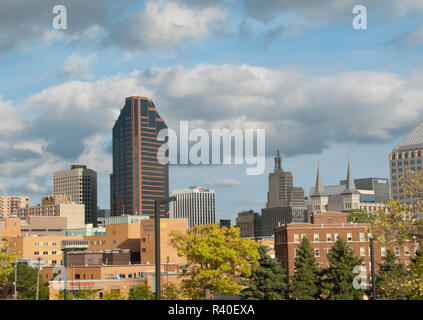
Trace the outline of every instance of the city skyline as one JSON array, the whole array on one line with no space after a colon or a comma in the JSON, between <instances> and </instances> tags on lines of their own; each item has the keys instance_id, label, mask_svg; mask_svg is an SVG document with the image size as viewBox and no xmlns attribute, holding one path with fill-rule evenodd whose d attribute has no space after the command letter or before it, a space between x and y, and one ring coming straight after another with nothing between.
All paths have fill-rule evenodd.
<instances>
[{"instance_id":1,"label":"city skyline","mask_svg":"<svg viewBox=\"0 0 423 320\"><path fill-rule=\"evenodd\" d=\"M110 200L109 175L112 171L112 127L124 98L132 95L147 96L154 100L170 128L176 128L179 121L189 121L193 128L266 129L266 170L260 177L245 176L245 166L170 166L169 191L200 185L216 190L216 219L231 218L233 223L237 212L252 209L258 212L266 203L266 177L271 170L274 153L279 148L283 159L282 166L294 174L294 184L304 188L306 196L315 179L315 165L320 159L327 186L337 184L343 175L347 157L351 156L355 179L373 176L389 178L389 152L423 117L421 86L421 28L420 15L423 9L422 1L409 1L400 8L395 1L361 1L368 8L367 30L355 30L352 25L354 0L337 5L332 0L318 8L308 3L266 2L260 6L246 0L238 4L225 0L200 4L185 0L136 2L129 0L114 6L106 1L74 1L67 6L68 24L65 30L57 30L52 27L54 0L2 4L2 34L6 35L0 42L0 109L5 116L0 119L0 194L28 195L33 206L44 195L54 193L50 173L65 169L72 163L84 164L98 172L98 205L108 209Z\"/></svg>"}]
</instances>

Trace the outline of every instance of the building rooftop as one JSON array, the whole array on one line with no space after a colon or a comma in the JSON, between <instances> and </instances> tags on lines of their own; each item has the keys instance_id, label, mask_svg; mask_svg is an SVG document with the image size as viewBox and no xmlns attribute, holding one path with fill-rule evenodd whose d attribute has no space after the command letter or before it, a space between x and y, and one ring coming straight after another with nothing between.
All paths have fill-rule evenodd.
<instances>
[{"instance_id":1,"label":"building rooftop","mask_svg":"<svg viewBox=\"0 0 423 320\"><path fill-rule=\"evenodd\" d=\"M393 150L393 152L398 151L413 149L423 148L423 121L421 121L400 143L396 145L396 146Z\"/></svg>"}]
</instances>

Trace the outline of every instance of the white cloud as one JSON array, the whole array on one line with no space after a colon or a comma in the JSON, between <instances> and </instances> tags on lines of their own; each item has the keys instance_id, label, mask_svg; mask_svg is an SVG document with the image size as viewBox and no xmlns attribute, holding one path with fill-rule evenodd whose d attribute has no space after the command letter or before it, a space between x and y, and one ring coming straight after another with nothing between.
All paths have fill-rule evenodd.
<instances>
[{"instance_id":1,"label":"white cloud","mask_svg":"<svg viewBox=\"0 0 423 320\"><path fill-rule=\"evenodd\" d=\"M213 31L221 29L226 20L227 12L217 8L197 9L190 9L173 2L165 2L147 1L145 10L133 13L129 19L122 24L115 27L108 41L109 44L116 45L122 45L129 48L143 50L162 48L169 48L186 38L201 38Z\"/></svg>"},{"instance_id":2,"label":"white cloud","mask_svg":"<svg viewBox=\"0 0 423 320\"><path fill-rule=\"evenodd\" d=\"M62 76L81 79L89 79L92 77L91 70L91 65L95 55L93 54L86 56L82 56L78 54L70 54L66 59L63 67L60 73Z\"/></svg>"}]
</instances>

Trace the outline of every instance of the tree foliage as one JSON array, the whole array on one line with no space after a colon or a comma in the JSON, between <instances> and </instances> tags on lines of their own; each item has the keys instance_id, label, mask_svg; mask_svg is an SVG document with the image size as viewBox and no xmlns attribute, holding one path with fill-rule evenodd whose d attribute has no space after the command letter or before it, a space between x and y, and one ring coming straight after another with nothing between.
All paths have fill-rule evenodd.
<instances>
[{"instance_id":1,"label":"tree foliage","mask_svg":"<svg viewBox=\"0 0 423 320\"><path fill-rule=\"evenodd\" d=\"M320 277L321 269L316 265L316 261L313 249L308 239L304 237L300 245L297 249L297 255L295 259L295 272L289 287L290 295L293 299L302 300L312 300L319 299L321 293L320 284Z\"/></svg>"},{"instance_id":2,"label":"tree foliage","mask_svg":"<svg viewBox=\"0 0 423 320\"><path fill-rule=\"evenodd\" d=\"M218 292L227 295L238 294L242 288L234 278L235 274L251 275L252 269L257 266L260 256L258 252L258 244L251 240L241 238L239 234L239 229L233 226L229 228L220 228L218 223L211 225L199 225L189 228L186 233L174 231L170 233L171 240L170 241L171 245L175 247L179 256L185 256L188 262L187 275L188 279L182 279L182 286L183 296L194 299L203 299L208 297L208 294L213 295Z\"/></svg>"},{"instance_id":3,"label":"tree foliage","mask_svg":"<svg viewBox=\"0 0 423 320\"><path fill-rule=\"evenodd\" d=\"M38 270L35 268L33 268L24 263L18 263L17 268L17 283L16 287L18 294L18 299L25 300L36 300L36 293ZM47 284L43 283L40 277L39 288L39 300L49 300L49 289ZM15 276L14 270L8 275L8 280L6 284L9 292L13 292Z\"/></svg>"},{"instance_id":4,"label":"tree foliage","mask_svg":"<svg viewBox=\"0 0 423 320\"><path fill-rule=\"evenodd\" d=\"M14 269L14 265L19 257L16 251L14 243L7 239L3 239L2 242L0 239L0 285L5 284L10 274Z\"/></svg>"},{"instance_id":5,"label":"tree foliage","mask_svg":"<svg viewBox=\"0 0 423 320\"><path fill-rule=\"evenodd\" d=\"M338 238L333 247L327 254L327 258L329 263L329 267L323 270L322 293L329 300L362 300L364 295L364 290L353 288L354 278L358 275L353 272L354 267L362 264L362 259L355 257L350 247L347 246L345 240Z\"/></svg>"},{"instance_id":6,"label":"tree foliage","mask_svg":"<svg viewBox=\"0 0 423 320\"><path fill-rule=\"evenodd\" d=\"M121 293L119 289L112 289L108 291L103 292L103 298L102 296L101 300L126 300L126 299Z\"/></svg>"},{"instance_id":7,"label":"tree foliage","mask_svg":"<svg viewBox=\"0 0 423 320\"><path fill-rule=\"evenodd\" d=\"M180 300L181 298L180 293L181 295L180 289L173 283L168 283L163 285L162 295L162 299L165 300Z\"/></svg>"},{"instance_id":8,"label":"tree foliage","mask_svg":"<svg viewBox=\"0 0 423 320\"><path fill-rule=\"evenodd\" d=\"M242 300L282 300L286 299L286 293L288 285L288 278L284 270L278 261L267 254L267 248L261 245L258 250L260 254L259 265L255 270L253 270L250 276L240 281L241 286L242 285L247 287L241 291L240 295Z\"/></svg>"},{"instance_id":9,"label":"tree foliage","mask_svg":"<svg viewBox=\"0 0 423 320\"><path fill-rule=\"evenodd\" d=\"M128 300L153 300L155 299L155 295L150 289L148 285L149 284L142 284L137 286L136 286L131 289L128 296Z\"/></svg>"},{"instance_id":10,"label":"tree foliage","mask_svg":"<svg viewBox=\"0 0 423 320\"><path fill-rule=\"evenodd\" d=\"M369 213L365 211L358 209L355 209L348 211L347 220L348 222L357 223L369 223L371 220L372 219L372 215Z\"/></svg>"}]
</instances>

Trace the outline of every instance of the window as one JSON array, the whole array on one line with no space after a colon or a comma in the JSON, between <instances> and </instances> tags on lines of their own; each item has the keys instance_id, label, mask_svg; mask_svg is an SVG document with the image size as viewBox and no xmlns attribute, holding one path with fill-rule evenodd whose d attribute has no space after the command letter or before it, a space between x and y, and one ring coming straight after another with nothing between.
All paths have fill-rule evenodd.
<instances>
[{"instance_id":1,"label":"window","mask_svg":"<svg viewBox=\"0 0 423 320\"><path fill-rule=\"evenodd\" d=\"M51 251L53 252L50 254L55 255L57 254L57 251Z\"/></svg>"},{"instance_id":2,"label":"window","mask_svg":"<svg viewBox=\"0 0 423 320\"><path fill-rule=\"evenodd\" d=\"M366 251L364 247L360 247L360 256L365 256L366 255L365 251Z\"/></svg>"},{"instance_id":3,"label":"window","mask_svg":"<svg viewBox=\"0 0 423 320\"><path fill-rule=\"evenodd\" d=\"M39 242L35 242L34 244L35 246L39 246Z\"/></svg>"},{"instance_id":4,"label":"window","mask_svg":"<svg viewBox=\"0 0 423 320\"><path fill-rule=\"evenodd\" d=\"M315 257L320 257L320 250L316 248L315 250L314 248L315 253Z\"/></svg>"},{"instance_id":5,"label":"window","mask_svg":"<svg viewBox=\"0 0 423 320\"><path fill-rule=\"evenodd\" d=\"M404 247L404 255L408 255L406 256L410 255L410 251L409 247L405 246L407 247Z\"/></svg>"},{"instance_id":6,"label":"window","mask_svg":"<svg viewBox=\"0 0 423 320\"><path fill-rule=\"evenodd\" d=\"M146 248L142 248L142 252L145 253L146 252Z\"/></svg>"},{"instance_id":7,"label":"window","mask_svg":"<svg viewBox=\"0 0 423 320\"><path fill-rule=\"evenodd\" d=\"M52 264L54 265L58 263L57 262L56 260L52 260Z\"/></svg>"},{"instance_id":8,"label":"window","mask_svg":"<svg viewBox=\"0 0 423 320\"><path fill-rule=\"evenodd\" d=\"M306 238L306 234L301 234L301 240L304 238Z\"/></svg>"},{"instance_id":9,"label":"window","mask_svg":"<svg viewBox=\"0 0 423 320\"><path fill-rule=\"evenodd\" d=\"M294 257L297 257L297 252L298 248L295 248L294 251Z\"/></svg>"},{"instance_id":10,"label":"window","mask_svg":"<svg viewBox=\"0 0 423 320\"><path fill-rule=\"evenodd\" d=\"M319 234L314 234L314 242L319 242Z\"/></svg>"},{"instance_id":11,"label":"window","mask_svg":"<svg viewBox=\"0 0 423 320\"><path fill-rule=\"evenodd\" d=\"M365 233L360 233L360 241L363 242L365 241Z\"/></svg>"},{"instance_id":12,"label":"window","mask_svg":"<svg viewBox=\"0 0 423 320\"><path fill-rule=\"evenodd\" d=\"M50 244L48 242L43 242L45 243L42 245L47 246Z\"/></svg>"},{"instance_id":13,"label":"window","mask_svg":"<svg viewBox=\"0 0 423 320\"><path fill-rule=\"evenodd\" d=\"M339 238L339 233L335 233L334 235L334 239L336 242Z\"/></svg>"},{"instance_id":14,"label":"window","mask_svg":"<svg viewBox=\"0 0 423 320\"><path fill-rule=\"evenodd\" d=\"M34 254L35 255L39 255L39 251L35 251Z\"/></svg>"},{"instance_id":15,"label":"window","mask_svg":"<svg viewBox=\"0 0 423 320\"><path fill-rule=\"evenodd\" d=\"M330 242L331 241L332 241L331 233L327 233L326 236L326 241Z\"/></svg>"},{"instance_id":16,"label":"window","mask_svg":"<svg viewBox=\"0 0 423 320\"><path fill-rule=\"evenodd\" d=\"M52 242L52 246L57 246L57 242Z\"/></svg>"},{"instance_id":17,"label":"window","mask_svg":"<svg viewBox=\"0 0 423 320\"><path fill-rule=\"evenodd\" d=\"M349 233L347 235L347 241L352 241L352 235L353 234Z\"/></svg>"},{"instance_id":18,"label":"window","mask_svg":"<svg viewBox=\"0 0 423 320\"><path fill-rule=\"evenodd\" d=\"M316 266L320 268L321 265L319 261L318 263L317 261Z\"/></svg>"},{"instance_id":19,"label":"window","mask_svg":"<svg viewBox=\"0 0 423 320\"><path fill-rule=\"evenodd\" d=\"M400 254L400 248L399 247L395 247L394 249L396 257L397 256L401 255Z\"/></svg>"},{"instance_id":20,"label":"window","mask_svg":"<svg viewBox=\"0 0 423 320\"><path fill-rule=\"evenodd\" d=\"M299 242L299 235L298 234L294 234L294 242L297 243Z\"/></svg>"},{"instance_id":21,"label":"window","mask_svg":"<svg viewBox=\"0 0 423 320\"><path fill-rule=\"evenodd\" d=\"M112 240L112 244L116 244L116 240Z\"/></svg>"},{"instance_id":22,"label":"window","mask_svg":"<svg viewBox=\"0 0 423 320\"><path fill-rule=\"evenodd\" d=\"M43 251L43 255L48 255L48 251Z\"/></svg>"},{"instance_id":23,"label":"window","mask_svg":"<svg viewBox=\"0 0 423 320\"><path fill-rule=\"evenodd\" d=\"M381 247L381 256L384 257L386 256L386 247Z\"/></svg>"},{"instance_id":24,"label":"window","mask_svg":"<svg viewBox=\"0 0 423 320\"><path fill-rule=\"evenodd\" d=\"M75 274L75 279L80 279L80 274Z\"/></svg>"}]
</instances>

